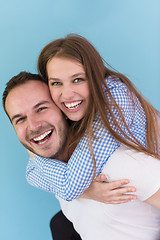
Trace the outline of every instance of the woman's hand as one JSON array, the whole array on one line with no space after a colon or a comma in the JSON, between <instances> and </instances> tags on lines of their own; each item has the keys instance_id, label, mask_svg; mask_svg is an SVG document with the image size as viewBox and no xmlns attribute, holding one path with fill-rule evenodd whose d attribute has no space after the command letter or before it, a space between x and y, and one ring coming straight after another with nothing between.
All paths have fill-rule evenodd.
<instances>
[{"instance_id":1,"label":"woman's hand","mask_svg":"<svg viewBox=\"0 0 160 240\"><path fill-rule=\"evenodd\" d=\"M110 182L106 182L106 177L104 174L100 174L91 184L87 190L79 197L81 198L85 198L94 200L107 204L119 204L128 202L134 199L137 199L137 196L131 193L136 191L135 187L125 186L126 187L122 187L130 182L129 181L128 179L124 179L116 181Z\"/></svg>"},{"instance_id":2,"label":"woman's hand","mask_svg":"<svg viewBox=\"0 0 160 240\"><path fill-rule=\"evenodd\" d=\"M27 149L28 152L31 158L33 159L35 154L29 150Z\"/></svg>"}]
</instances>

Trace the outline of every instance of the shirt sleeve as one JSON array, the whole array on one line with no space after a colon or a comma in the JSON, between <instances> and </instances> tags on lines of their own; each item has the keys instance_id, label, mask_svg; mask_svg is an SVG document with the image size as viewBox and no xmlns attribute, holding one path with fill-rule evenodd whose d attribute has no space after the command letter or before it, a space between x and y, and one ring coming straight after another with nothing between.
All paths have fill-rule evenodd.
<instances>
[{"instance_id":1,"label":"shirt sleeve","mask_svg":"<svg viewBox=\"0 0 160 240\"><path fill-rule=\"evenodd\" d=\"M27 173L27 181L32 185L35 187L40 188L38 189L44 190L48 192L55 193L54 186L50 183L44 178L43 173L40 169L35 163L35 161L31 158L29 158L29 159L26 171Z\"/></svg>"},{"instance_id":2,"label":"shirt sleeve","mask_svg":"<svg viewBox=\"0 0 160 240\"><path fill-rule=\"evenodd\" d=\"M52 191L57 195L65 200L69 201L78 197L86 190L92 181L94 173L94 167L93 160L91 156L87 141L87 136L85 136L80 141L67 164L64 163L57 160L43 158L35 155L34 162L39 170L43 179L49 183L54 190ZM109 133L105 127L100 127L101 122L97 119L93 124L93 129L97 130L95 136L92 141L92 145L96 162L96 176L100 173L104 165L113 152L117 149L120 145ZM132 100L129 94L125 85L118 80L110 78L108 81L108 85L112 94L116 101L118 105L120 105L123 111L124 116L128 125L134 129L136 121L141 121L140 115L135 116L135 110L132 103ZM34 176L38 173L33 169L27 170L26 176L29 183L33 185L37 186L37 180L35 184L35 178ZM140 139L143 144L144 142L144 128L142 128L138 133L134 132ZM40 188L45 189L45 185ZM117 114L115 110L114 114Z\"/></svg>"},{"instance_id":3,"label":"shirt sleeve","mask_svg":"<svg viewBox=\"0 0 160 240\"><path fill-rule=\"evenodd\" d=\"M36 167L31 166L31 160L27 167L26 174L27 182L34 186L42 189L48 191L48 190L65 200L70 201L80 196L88 187L92 181L94 172L94 166L92 158L90 154L89 148L87 146L87 140L85 137L82 142L78 145L67 164L63 162L53 159L49 159L40 157L36 155L33 162ZM102 145L102 151L98 152L97 150L96 155L98 156L97 161L96 175L100 173L102 167L104 162L106 162L107 156L112 151L120 145L113 142L111 148L108 153L106 147ZM97 145L102 143L103 138L98 140ZM108 140L111 142L109 137ZM48 184L50 185L48 188Z\"/></svg>"},{"instance_id":4,"label":"shirt sleeve","mask_svg":"<svg viewBox=\"0 0 160 240\"><path fill-rule=\"evenodd\" d=\"M141 144L145 146L146 144L146 118L144 110L139 101L132 93L132 96L129 90L125 84L121 82L121 80L116 77L109 77L107 80L107 84L112 95L114 99L120 108L122 112L124 118L129 129L133 135ZM122 121L122 119L120 114L115 108L109 95L106 94L107 100L109 101L111 106L112 106L112 112L114 115L119 125L126 135L131 137ZM119 133L119 130L115 128L112 117L108 113L108 119L109 117L110 124L117 133ZM123 137L125 137L124 134Z\"/></svg>"}]
</instances>

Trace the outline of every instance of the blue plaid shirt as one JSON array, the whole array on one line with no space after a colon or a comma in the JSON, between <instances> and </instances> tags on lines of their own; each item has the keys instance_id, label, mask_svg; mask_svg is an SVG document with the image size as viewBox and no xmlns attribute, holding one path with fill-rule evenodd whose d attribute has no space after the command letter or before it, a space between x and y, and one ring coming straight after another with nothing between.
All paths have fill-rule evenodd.
<instances>
[{"instance_id":1,"label":"blue plaid shirt","mask_svg":"<svg viewBox=\"0 0 160 240\"><path fill-rule=\"evenodd\" d=\"M68 163L53 159L48 159L35 155L34 159L33 161L30 157L26 172L26 176L28 183L43 190L51 192L63 199L69 201L78 197L86 190L92 181L94 173L94 167L93 160L90 153L88 146L87 140L87 136L84 136L80 141L68 162ZM113 96L117 103L121 108L127 124L132 133L141 144L145 145L146 125L146 119L144 111L141 105L138 104L138 100L134 98L136 106L134 109L131 94L124 83L123 83L117 78L109 77L106 82ZM98 115L93 123L93 128L94 130L98 129L95 134L96 138L92 140L93 149L96 161L96 176L100 173L104 165L113 152L120 146L120 143L112 137L106 128L104 127L99 128L101 123ZM119 119L119 124L128 136L129 135L125 127L120 120L119 114L113 106L113 112L115 115L118 122ZM111 102L111 100L105 91L107 100ZM112 126L112 119L109 115L109 121ZM115 129L117 132L119 131Z\"/></svg>"}]
</instances>

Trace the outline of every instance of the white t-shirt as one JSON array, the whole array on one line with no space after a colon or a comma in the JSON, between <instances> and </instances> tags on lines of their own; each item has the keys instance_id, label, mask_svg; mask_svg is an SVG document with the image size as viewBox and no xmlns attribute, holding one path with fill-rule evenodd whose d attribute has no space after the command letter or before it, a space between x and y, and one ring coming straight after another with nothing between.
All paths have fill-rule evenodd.
<instances>
[{"instance_id":1,"label":"white t-shirt","mask_svg":"<svg viewBox=\"0 0 160 240\"><path fill-rule=\"evenodd\" d=\"M58 198L63 212L66 216L73 224L78 233L80 234L83 240L156 240L160 240L160 210L159 210L144 202L143 201L153 195L160 187L160 161L147 155L122 146L117 149L109 159L102 172L105 173L110 181L126 178L130 179L130 185L136 187L137 191L138 200L134 200L130 202L122 204L104 204L93 200L83 199L78 199L68 202Z\"/></svg>"}]
</instances>

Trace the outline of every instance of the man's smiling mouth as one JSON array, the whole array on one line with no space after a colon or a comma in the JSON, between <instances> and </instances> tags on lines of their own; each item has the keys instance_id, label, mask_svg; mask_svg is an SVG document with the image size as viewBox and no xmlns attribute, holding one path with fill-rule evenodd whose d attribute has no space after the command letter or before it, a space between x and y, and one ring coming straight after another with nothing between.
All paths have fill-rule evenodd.
<instances>
[{"instance_id":1,"label":"man's smiling mouth","mask_svg":"<svg viewBox=\"0 0 160 240\"><path fill-rule=\"evenodd\" d=\"M45 132L37 137L35 137L31 140L35 143L38 144L44 144L46 141L47 143L47 141L50 137L53 131L54 130L49 130Z\"/></svg>"}]
</instances>

